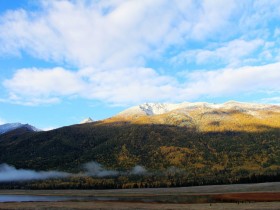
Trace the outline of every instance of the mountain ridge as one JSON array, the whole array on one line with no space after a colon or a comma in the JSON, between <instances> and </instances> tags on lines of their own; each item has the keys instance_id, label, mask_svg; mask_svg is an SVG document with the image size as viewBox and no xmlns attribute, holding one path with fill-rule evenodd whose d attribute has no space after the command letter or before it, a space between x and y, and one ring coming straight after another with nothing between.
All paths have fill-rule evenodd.
<instances>
[{"instance_id":1,"label":"mountain ridge","mask_svg":"<svg viewBox=\"0 0 280 210\"><path fill-rule=\"evenodd\" d=\"M145 103L135 106L129 108L117 114L117 116L126 115L130 115L135 114L151 116L155 115L164 114L168 112L169 112L180 109L188 109L190 110L206 108L213 109L235 109L256 110L275 109L280 112L280 106L276 105L267 104L253 103L249 103L233 101L229 101L224 103L219 104L215 103L199 102L186 102L174 104L175 103Z\"/></svg>"},{"instance_id":2,"label":"mountain ridge","mask_svg":"<svg viewBox=\"0 0 280 210\"><path fill-rule=\"evenodd\" d=\"M160 124L180 126L190 129L202 132L222 132L230 130L231 131L254 131L263 130L267 128L280 127L280 106L267 104L259 104L235 102L232 101L221 104L215 104L202 102L194 103L188 103L188 102L177 104L147 103L129 108L108 119L103 120L102 122L115 123L122 121L137 124Z\"/></svg>"},{"instance_id":3,"label":"mountain ridge","mask_svg":"<svg viewBox=\"0 0 280 210\"><path fill-rule=\"evenodd\" d=\"M20 128L24 128L30 131L36 132L41 131L41 130L33 126L28 124L16 123L8 123L0 125L0 135Z\"/></svg>"}]
</instances>

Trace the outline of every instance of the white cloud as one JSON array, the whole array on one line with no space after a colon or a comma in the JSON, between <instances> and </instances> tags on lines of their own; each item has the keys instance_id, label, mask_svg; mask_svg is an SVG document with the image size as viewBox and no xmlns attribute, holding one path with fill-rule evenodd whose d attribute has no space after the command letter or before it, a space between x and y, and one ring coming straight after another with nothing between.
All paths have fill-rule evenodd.
<instances>
[{"instance_id":1,"label":"white cloud","mask_svg":"<svg viewBox=\"0 0 280 210\"><path fill-rule=\"evenodd\" d=\"M38 69L34 68L32 69L21 69L17 71L14 75L12 80L7 80L3 83L5 87L9 89L13 92L22 92L31 96L36 95L47 95L51 94L68 95L73 94L83 89L83 83L81 79L76 77L77 75L75 72L67 71L61 68L47 69Z\"/></svg>"},{"instance_id":2,"label":"white cloud","mask_svg":"<svg viewBox=\"0 0 280 210\"><path fill-rule=\"evenodd\" d=\"M40 97L34 98L36 97L31 98L31 97L20 94L18 94L10 93L8 98L2 99L0 99L0 102L6 103L10 103L27 106L35 106L43 104L56 104L62 101L61 100L61 99L57 97L48 97L42 98L44 97L38 98Z\"/></svg>"},{"instance_id":3,"label":"white cloud","mask_svg":"<svg viewBox=\"0 0 280 210\"><path fill-rule=\"evenodd\" d=\"M193 100L203 96L214 97L228 96L247 92L250 93L255 93L263 91L280 91L280 87L279 83L280 79L280 63L253 67L251 66L233 69L231 68L213 71L185 72L185 82L179 83L175 77L160 75L150 68L130 68L114 70L114 72L97 70L92 68L86 68L74 73L70 71L59 68L43 70L28 69L20 70L10 80L6 80L4 84L11 96L10 101L17 103L22 103L28 105L35 105L40 103L49 102L55 98L76 96L81 98L102 100L114 104L130 104L141 103L147 101L172 101ZM37 90L37 86L40 86Z\"/></svg>"},{"instance_id":4,"label":"white cloud","mask_svg":"<svg viewBox=\"0 0 280 210\"><path fill-rule=\"evenodd\" d=\"M244 58L252 56L252 53L265 44L263 40L258 39L247 41L241 39L237 39L226 43L224 43L220 46L216 47L215 49L203 50L205 49L193 50L189 50L185 52L182 52L178 55L172 58L170 62L177 63L181 63L185 62L190 63L194 62L197 64L204 64L213 62L224 63L230 66L238 66L244 62Z\"/></svg>"},{"instance_id":5,"label":"white cloud","mask_svg":"<svg viewBox=\"0 0 280 210\"><path fill-rule=\"evenodd\" d=\"M98 98L96 99L102 100L113 103L121 104L126 103L138 103L143 101L158 100L164 100L168 99L170 95L176 91L176 81L174 78L160 75L150 68L126 68L124 69L119 69L112 72L91 70L88 74L89 84L89 88L87 88L91 91L86 93L85 97ZM83 71L79 72L82 73Z\"/></svg>"},{"instance_id":6,"label":"white cloud","mask_svg":"<svg viewBox=\"0 0 280 210\"><path fill-rule=\"evenodd\" d=\"M32 12L23 10L10 11L0 17L0 54L4 55L8 54L21 55L21 52L27 53L36 58L52 61L61 66L69 66L80 70L71 71L64 68L54 68L46 69L34 68L18 69L11 78L4 81L3 85L8 95L8 99L0 99L0 101L9 101L13 103L28 105L34 105L50 103L58 103L64 97L77 97L100 100L114 104L133 104L145 101L176 101L196 99L203 96L218 96L241 93L245 91L254 92L265 90L279 90L279 63L254 67L239 67L245 64L256 64L256 56L252 56L258 49L262 49L261 56L266 59L275 59L275 53L271 48L276 48L273 41L269 43L264 39L278 33L276 29L268 32L262 28L257 28L255 21L261 26L266 26L267 21L279 16L277 12L280 4L273 0L273 7L264 1L244 2L216 0L207 0L201 1L183 0L146 0L70 1L62 0L60 1L41 1L41 9ZM224 70L196 72L187 73L185 82L175 76L168 76L158 73L156 69L149 68L149 59L167 59L176 52L180 52L178 56L173 59L174 63L185 61L200 64L219 62L225 64ZM191 45L194 41L199 46L198 50L192 50ZM210 46L206 44L210 41L215 44ZM181 49L188 51L180 53ZM269 12L272 8L274 13Z\"/></svg>"},{"instance_id":7,"label":"white cloud","mask_svg":"<svg viewBox=\"0 0 280 210\"><path fill-rule=\"evenodd\" d=\"M8 91L10 102L26 105L35 105L47 103L58 103L60 97L71 97L76 96L89 99L95 99L105 101L116 104L133 103L137 103L146 100L162 100L166 99L176 91L176 81L173 77L161 76L152 69L148 68L133 68L117 69L113 71L103 71L90 68L86 68L77 72L73 72L61 68L47 69L34 69L21 69L17 71L11 79L4 81L3 85Z\"/></svg>"},{"instance_id":8,"label":"white cloud","mask_svg":"<svg viewBox=\"0 0 280 210\"><path fill-rule=\"evenodd\" d=\"M271 20L279 19L280 17L280 5L278 0L272 0L268 2L267 1L259 0L252 0L250 1L244 1L240 4L244 5L240 8L242 15L239 22L241 28L252 29L253 31L257 28L264 27L263 30L258 30L259 33L266 33L268 28L270 27L269 24L271 24Z\"/></svg>"},{"instance_id":9,"label":"white cloud","mask_svg":"<svg viewBox=\"0 0 280 210\"><path fill-rule=\"evenodd\" d=\"M219 1L220 2L205 1L201 4L195 4L192 0L184 1L176 0L172 2L164 0L105 1L98 1L83 3L80 1L43 1L41 12L28 12L24 10L10 11L0 18L0 24L1 28L0 35L1 53L5 53L20 54L21 51L25 51L35 57L60 62L67 62L80 67L89 66L93 66L99 68L119 68L131 66L143 66L147 58L155 56L159 53L162 53L167 47L184 42L186 37L195 39L210 36L218 31L228 19L233 8L234 1L229 2ZM221 11L219 6L222 6L223 10ZM199 16L194 16L197 12Z\"/></svg>"},{"instance_id":10,"label":"white cloud","mask_svg":"<svg viewBox=\"0 0 280 210\"><path fill-rule=\"evenodd\" d=\"M196 98L200 96L216 97L227 96L231 96L235 94L256 93L263 91L280 91L280 73L279 69L280 67L280 63L271 64L262 66L251 66L234 69L231 68L227 69L208 71L204 71L189 73L186 74L187 79L188 77L189 82L186 87L186 95L191 97Z\"/></svg>"},{"instance_id":11,"label":"white cloud","mask_svg":"<svg viewBox=\"0 0 280 210\"><path fill-rule=\"evenodd\" d=\"M82 78L77 77L77 73L65 70L61 68L47 69L39 69L34 68L30 69L20 69L14 74L12 79L3 81L3 86L9 90L9 99L16 103L18 102L22 104L29 105L34 105L44 103L55 103L59 102L59 98L56 96L72 96L83 91L85 88L85 84ZM25 97L29 99L28 101L25 101Z\"/></svg>"},{"instance_id":12,"label":"white cloud","mask_svg":"<svg viewBox=\"0 0 280 210\"><path fill-rule=\"evenodd\" d=\"M214 0L206 0L200 2L200 8L197 12L196 10L195 16L198 16L198 20L194 26L193 27L191 31L192 36L197 39L202 39L210 35L210 38L212 34L214 31L214 35L220 34L225 36L226 34L222 31L220 29L225 27L229 27L230 26L230 22L228 21L230 18L232 14L237 8L238 5L235 0L227 0L229 1L218 0L212 1Z\"/></svg>"}]
</instances>

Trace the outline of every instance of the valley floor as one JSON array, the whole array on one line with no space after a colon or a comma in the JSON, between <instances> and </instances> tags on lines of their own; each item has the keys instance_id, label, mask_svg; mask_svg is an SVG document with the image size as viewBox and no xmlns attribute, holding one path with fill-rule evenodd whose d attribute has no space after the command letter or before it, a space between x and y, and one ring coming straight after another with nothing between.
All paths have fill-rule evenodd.
<instances>
[{"instance_id":1,"label":"valley floor","mask_svg":"<svg viewBox=\"0 0 280 210\"><path fill-rule=\"evenodd\" d=\"M272 183L248 184L226 185L204 186L193 187L173 188L139 189L109 190L0 190L0 195L39 195L62 196L74 196L85 197L87 200L77 201L49 202L26 202L18 203L14 202L8 203L0 203L0 209L61 209L98 209L107 210L136 209L140 210L151 209L169 210L186 209L191 209L195 210L202 209L213 209L217 210L222 209L226 210L229 209L233 210L237 209L274 210L280 210L280 182ZM110 200L92 200L92 198L103 198L118 198L118 201Z\"/></svg>"},{"instance_id":2,"label":"valley floor","mask_svg":"<svg viewBox=\"0 0 280 210\"><path fill-rule=\"evenodd\" d=\"M73 209L82 210L90 209L97 210L129 210L133 209L142 210L250 210L280 210L280 202L266 202L258 203L260 202L252 203L225 203L203 204L172 204L142 203L138 203L116 202L51 202L29 202L27 203L8 203L0 204L0 209L15 210L13 209L28 210L62 210L75 210Z\"/></svg>"}]
</instances>

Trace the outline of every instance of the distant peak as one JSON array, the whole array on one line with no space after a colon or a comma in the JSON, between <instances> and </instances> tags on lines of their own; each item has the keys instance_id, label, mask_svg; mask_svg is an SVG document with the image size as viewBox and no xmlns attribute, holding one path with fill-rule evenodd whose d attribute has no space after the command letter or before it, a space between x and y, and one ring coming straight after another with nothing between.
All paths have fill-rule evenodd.
<instances>
[{"instance_id":1,"label":"distant peak","mask_svg":"<svg viewBox=\"0 0 280 210\"><path fill-rule=\"evenodd\" d=\"M21 128L25 128L31 131L32 131L36 132L41 131L41 130L33 126L28 124L16 123L5 123L7 124L0 125L0 134L3 134L16 129Z\"/></svg>"},{"instance_id":2,"label":"distant peak","mask_svg":"<svg viewBox=\"0 0 280 210\"><path fill-rule=\"evenodd\" d=\"M95 122L89 117L80 122L80 124L90 123Z\"/></svg>"}]
</instances>

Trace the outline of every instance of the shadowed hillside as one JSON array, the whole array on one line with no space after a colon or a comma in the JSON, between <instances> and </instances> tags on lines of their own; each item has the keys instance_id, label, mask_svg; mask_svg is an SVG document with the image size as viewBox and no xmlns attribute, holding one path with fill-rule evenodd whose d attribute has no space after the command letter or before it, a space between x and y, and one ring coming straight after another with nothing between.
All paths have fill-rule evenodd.
<instances>
[{"instance_id":1,"label":"shadowed hillside","mask_svg":"<svg viewBox=\"0 0 280 210\"><path fill-rule=\"evenodd\" d=\"M243 173L272 171L279 170L280 158L279 129L265 127L266 131L256 132L241 132L235 131L213 132L197 132L189 128L176 126L156 124L139 125L126 122L119 122L110 124L96 123L66 127L52 131L36 133L28 133L20 136L6 135L1 136L0 145L1 152L0 157L2 162L14 165L18 167L44 170L53 169L68 170L66 171L79 170L80 165L93 160L103 164L108 167L122 170L131 168L136 165L142 165L149 169L159 170L174 166L178 168L183 169L190 173L205 173L210 174L231 172L235 174Z\"/></svg>"}]
</instances>

